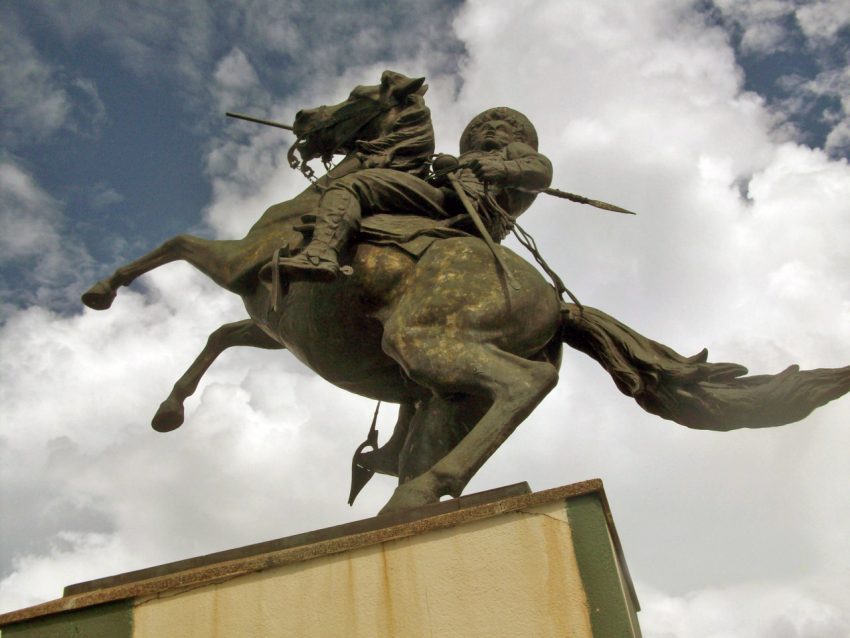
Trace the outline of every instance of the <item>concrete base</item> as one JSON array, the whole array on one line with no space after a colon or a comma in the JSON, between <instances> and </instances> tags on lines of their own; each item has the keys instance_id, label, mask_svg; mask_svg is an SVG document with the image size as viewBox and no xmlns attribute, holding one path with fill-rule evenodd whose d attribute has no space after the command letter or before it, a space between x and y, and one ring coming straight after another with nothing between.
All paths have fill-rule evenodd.
<instances>
[{"instance_id":1,"label":"concrete base","mask_svg":"<svg viewBox=\"0 0 850 638\"><path fill-rule=\"evenodd\" d=\"M449 501L401 515L375 518L68 587L62 599L0 616L3 638L77 635L122 638L237 636L406 636L486 637L515 636L625 637L640 636L636 615L638 606L600 480L596 480L532 494L525 483Z\"/></svg>"}]
</instances>

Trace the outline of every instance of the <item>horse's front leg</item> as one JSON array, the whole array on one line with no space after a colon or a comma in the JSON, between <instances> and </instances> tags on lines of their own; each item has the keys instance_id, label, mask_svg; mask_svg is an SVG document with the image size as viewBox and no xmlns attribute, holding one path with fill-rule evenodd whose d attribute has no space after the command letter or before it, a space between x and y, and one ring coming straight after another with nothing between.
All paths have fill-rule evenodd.
<instances>
[{"instance_id":1,"label":"horse's front leg","mask_svg":"<svg viewBox=\"0 0 850 638\"><path fill-rule=\"evenodd\" d=\"M160 266L173 261L184 260L212 279L221 286L230 289L236 276L234 256L239 254L239 240L210 240L188 235L178 235L168 240L146 255L117 269L111 276L97 283L82 295L82 300L85 305L96 310L104 310L110 308L119 287L128 285L141 275Z\"/></svg>"},{"instance_id":2,"label":"horse's front leg","mask_svg":"<svg viewBox=\"0 0 850 638\"><path fill-rule=\"evenodd\" d=\"M401 483L381 513L385 514L437 502L444 494L457 498L476 472L557 383L557 369L549 363L528 360L505 351L491 344L475 343L475 334L452 334L440 326L410 328L410 322L394 325L392 319L385 328L383 348L400 363L411 379L448 401L461 390L474 397L487 408L468 433L454 445L453 440L460 432L438 428L446 440L428 443L420 460L425 462L412 465L413 473L434 460L443 449L449 451L432 466L417 476ZM414 456L408 462L414 461L417 451L411 448L407 454Z\"/></svg>"},{"instance_id":3,"label":"horse's front leg","mask_svg":"<svg viewBox=\"0 0 850 638\"><path fill-rule=\"evenodd\" d=\"M183 401L194 393L200 380L213 362L225 349L236 346L248 346L269 349L284 349L282 345L273 340L267 335L250 319L240 321L223 325L210 334L205 347L186 371L175 384L169 396L163 401L152 420L152 427L159 432L167 432L175 429L183 423L184 417Z\"/></svg>"}]
</instances>

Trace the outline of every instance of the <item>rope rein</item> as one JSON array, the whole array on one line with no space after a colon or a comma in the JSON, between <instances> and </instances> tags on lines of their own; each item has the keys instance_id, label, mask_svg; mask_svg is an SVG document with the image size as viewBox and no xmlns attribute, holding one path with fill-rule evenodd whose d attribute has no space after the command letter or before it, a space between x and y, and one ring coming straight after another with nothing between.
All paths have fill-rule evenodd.
<instances>
[{"instance_id":1,"label":"rope rein","mask_svg":"<svg viewBox=\"0 0 850 638\"><path fill-rule=\"evenodd\" d=\"M565 285L560 277L548 264L542 256L533 237L526 231L514 220L514 225L512 232L519 242L524 247L531 253L535 260L550 278L561 300L565 292L573 302L581 309L584 308L577 298Z\"/></svg>"}]
</instances>

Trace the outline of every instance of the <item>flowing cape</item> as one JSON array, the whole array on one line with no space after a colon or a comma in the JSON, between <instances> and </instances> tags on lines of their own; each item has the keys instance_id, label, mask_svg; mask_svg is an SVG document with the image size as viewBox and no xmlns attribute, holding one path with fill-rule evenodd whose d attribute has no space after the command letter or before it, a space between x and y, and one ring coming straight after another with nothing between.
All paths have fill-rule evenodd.
<instances>
[{"instance_id":1,"label":"flowing cape","mask_svg":"<svg viewBox=\"0 0 850 638\"><path fill-rule=\"evenodd\" d=\"M606 369L622 393L634 398L645 411L692 428L724 431L739 428L753 428L779 426L801 420L815 409L850 391L850 368L801 370L795 364L776 375L743 376L748 372L744 366L733 363L712 363L707 361L707 349L691 357L684 357L668 347L640 334L598 309L562 303L562 337L566 344L592 357Z\"/></svg>"}]
</instances>

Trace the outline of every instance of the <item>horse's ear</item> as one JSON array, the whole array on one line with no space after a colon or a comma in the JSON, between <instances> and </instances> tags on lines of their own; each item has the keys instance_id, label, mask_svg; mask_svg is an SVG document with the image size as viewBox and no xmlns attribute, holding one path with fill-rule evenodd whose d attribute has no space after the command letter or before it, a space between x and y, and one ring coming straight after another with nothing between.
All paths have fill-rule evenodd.
<instances>
[{"instance_id":1,"label":"horse's ear","mask_svg":"<svg viewBox=\"0 0 850 638\"><path fill-rule=\"evenodd\" d=\"M398 85L393 88L393 96L401 103L408 95L417 94L424 85L425 77L419 78L406 78ZM418 94L424 94L424 91Z\"/></svg>"},{"instance_id":2,"label":"horse's ear","mask_svg":"<svg viewBox=\"0 0 850 638\"><path fill-rule=\"evenodd\" d=\"M420 88L416 90L415 94L420 96L424 96L428 89L428 85L423 83L420 87Z\"/></svg>"}]
</instances>

